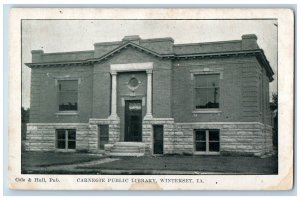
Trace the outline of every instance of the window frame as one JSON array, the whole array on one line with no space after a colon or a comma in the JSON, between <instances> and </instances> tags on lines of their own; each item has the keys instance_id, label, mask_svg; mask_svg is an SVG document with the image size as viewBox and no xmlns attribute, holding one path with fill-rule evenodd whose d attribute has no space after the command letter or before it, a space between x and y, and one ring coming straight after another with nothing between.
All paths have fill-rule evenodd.
<instances>
[{"instance_id":1,"label":"window frame","mask_svg":"<svg viewBox=\"0 0 300 200\"><path fill-rule=\"evenodd\" d=\"M78 115L79 109L80 109L79 105L80 105L79 101L80 99L79 86L81 82L81 79L76 77L72 77L68 78L64 77L58 77L56 78L55 79L56 94L57 98L56 102L56 106L57 112L56 110L56 115ZM59 83L61 81L77 81L77 110L59 110L59 102L60 98Z\"/></svg>"},{"instance_id":2,"label":"window frame","mask_svg":"<svg viewBox=\"0 0 300 200\"><path fill-rule=\"evenodd\" d=\"M192 88L192 92L193 96L192 101L192 112L193 114L204 113L219 113L223 112L221 110L222 103L221 105L221 81L223 78L223 73L220 69L216 70L213 70L206 69L202 70L191 70ZM196 80L195 76L197 76L198 75L218 75L219 79L219 101L218 99L219 107L217 108L196 108L195 96L196 94L195 89L196 91Z\"/></svg>"},{"instance_id":3,"label":"window frame","mask_svg":"<svg viewBox=\"0 0 300 200\"><path fill-rule=\"evenodd\" d=\"M221 149L221 144L220 129L194 129L193 132L193 146L194 154L197 155L220 155ZM196 142L197 144L196 136L196 132L199 131L205 131L205 138L206 150L204 151L197 151L196 148ZM209 132L211 131L218 131L219 137L218 144L219 142L219 151L209 151L209 148L210 142L218 142L214 140L212 141L209 140ZM200 142L204 142L201 140L197 141Z\"/></svg>"},{"instance_id":4,"label":"window frame","mask_svg":"<svg viewBox=\"0 0 300 200\"><path fill-rule=\"evenodd\" d=\"M77 133L76 129L72 128L66 129L62 128L58 128L56 129L55 130L55 147L56 151L76 151L77 147ZM64 131L64 134L65 138L63 139L58 139L58 131ZM70 131L74 131L75 133L75 140L71 139L71 140L69 138L69 133ZM58 148L58 141L64 141L65 143L65 148ZM75 143L75 148L69 148L69 141L70 141L74 141Z\"/></svg>"},{"instance_id":5,"label":"window frame","mask_svg":"<svg viewBox=\"0 0 300 200\"><path fill-rule=\"evenodd\" d=\"M98 124L97 129L98 134L97 137L98 135L97 145L97 149L100 151L104 151L105 149L105 144L109 144L109 138L110 138L109 135L109 124ZM101 129L100 127L102 126L107 126L107 137L103 137L103 135L101 133ZM107 138L107 140L108 138L107 143L104 144L103 149L100 148L101 142L101 138Z\"/></svg>"}]
</instances>

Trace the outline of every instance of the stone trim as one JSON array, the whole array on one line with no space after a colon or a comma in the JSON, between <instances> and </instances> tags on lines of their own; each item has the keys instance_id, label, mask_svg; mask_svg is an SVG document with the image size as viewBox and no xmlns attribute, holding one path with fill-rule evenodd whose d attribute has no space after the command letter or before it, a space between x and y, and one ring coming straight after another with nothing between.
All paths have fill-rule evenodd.
<instances>
[{"instance_id":1,"label":"stone trim","mask_svg":"<svg viewBox=\"0 0 300 200\"><path fill-rule=\"evenodd\" d=\"M77 115L80 113L76 112L59 112L55 113L55 115Z\"/></svg>"},{"instance_id":2,"label":"stone trim","mask_svg":"<svg viewBox=\"0 0 300 200\"><path fill-rule=\"evenodd\" d=\"M200 124L198 125L212 124L210 125L219 124L253 124L266 125L260 122L176 122L176 124L181 125L195 125ZM269 126L268 124L267 126Z\"/></svg>"},{"instance_id":3,"label":"stone trim","mask_svg":"<svg viewBox=\"0 0 300 200\"><path fill-rule=\"evenodd\" d=\"M150 119L150 121L174 121L174 118L155 118L154 117ZM149 120L149 119L148 120Z\"/></svg>"},{"instance_id":4,"label":"stone trim","mask_svg":"<svg viewBox=\"0 0 300 200\"><path fill-rule=\"evenodd\" d=\"M97 118L90 118L89 121L89 123L93 123L94 122L95 123L105 121L112 121L110 119L106 118L99 118L101 119Z\"/></svg>"},{"instance_id":5,"label":"stone trim","mask_svg":"<svg viewBox=\"0 0 300 200\"><path fill-rule=\"evenodd\" d=\"M135 71L144 71L153 69L153 64L152 62L148 62L146 63L137 63L121 64L113 64L110 66L110 70L113 71L118 72Z\"/></svg>"},{"instance_id":6,"label":"stone trim","mask_svg":"<svg viewBox=\"0 0 300 200\"><path fill-rule=\"evenodd\" d=\"M40 125L45 126L67 126L71 125L75 126L86 125L89 123L27 123L27 126L36 126Z\"/></svg>"},{"instance_id":7,"label":"stone trim","mask_svg":"<svg viewBox=\"0 0 300 200\"><path fill-rule=\"evenodd\" d=\"M221 110L217 110L203 109L196 109L192 111L192 114L195 114L197 117L197 114L218 114L223 112Z\"/></svg>"}]
</instances>

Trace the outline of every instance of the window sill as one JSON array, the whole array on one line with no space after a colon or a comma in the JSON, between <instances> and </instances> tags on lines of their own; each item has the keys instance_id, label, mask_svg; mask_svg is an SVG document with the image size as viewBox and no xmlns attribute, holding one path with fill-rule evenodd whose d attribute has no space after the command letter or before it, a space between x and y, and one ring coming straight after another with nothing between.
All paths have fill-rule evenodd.
<instances>
[{"instance_id":1,"label":"window sill","mask_svg":"<svg viewBox=\"0 0 300 200\"><path fill-rule=\"evenodd\" d=\"M222 113L222 111L220 110L195 110L191 113L196 114L207 114L205 113L209 114L218 113Z\"/></svg>"},{"instance_id":2,"label":"window sill","mask_svg":"<svg viewBox=\"0 0 300 200\"><path fill-rule=\"evenodd\" d=\"M61 111L54 114L58 115L78 115L78 112L76 111Z\"/></svg>"}]
</instances>

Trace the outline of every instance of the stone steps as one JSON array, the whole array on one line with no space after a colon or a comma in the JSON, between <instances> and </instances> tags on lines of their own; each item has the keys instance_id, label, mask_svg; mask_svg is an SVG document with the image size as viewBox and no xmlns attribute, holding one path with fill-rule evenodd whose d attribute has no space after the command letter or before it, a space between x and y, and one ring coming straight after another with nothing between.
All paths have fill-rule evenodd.
<instances>
[{"instance_id":1,"label":"stone steps","mask_svg":"<svg viewBox=\"0 0 300 200\"><path fill-rule=\"evenodd\" d=\"M145 153L145 147L146 147L145 143L139 142L117 142L113 144L109 144L105 145L105 154L109 156L143 156Z\"/></svg>"},{"instance_id":2,"label":"stone steps","mask_svg":"<svg viewBox=\"0 0 300 200\"><path fill-rule=\"evenodd\" d=\"M129 149L125 150L125 149L114 148L110 151L112 152L116 153L114 152L118 153L116 152L120 152L123 153L121 152L131 153L135 153L140 152L140 149Z\"/></svg>"}]
</instances>

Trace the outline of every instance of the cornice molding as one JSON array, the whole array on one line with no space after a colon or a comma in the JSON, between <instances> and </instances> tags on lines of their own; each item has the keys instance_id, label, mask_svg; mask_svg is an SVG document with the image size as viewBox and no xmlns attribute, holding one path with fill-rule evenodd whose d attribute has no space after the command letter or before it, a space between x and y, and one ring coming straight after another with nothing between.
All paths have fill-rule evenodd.
<instances>
[{"instance_id":1,"label":"cornice molding","mask_svg":"<svg viewBox=\"0 0 300 200\"><path fill-rule=\"evenodd\" d=\"M160 54L134 43L130 42L126 42L126 43L113 50L106 54L98 58L76 61L71 61L51 62L29 63L25 63L25 65L31 68L42 67L70 66L87 66L96 64L104 62L109 59L116 54L120 53L123 50L128 48L133 48L145 53L151 55L160 59L174 59L178 60L185 59L185 60L189 59L220 58L228 57L243 56L255 56L258 60L262 66L265 66L270 81L272 82L274 73L262 49L246 50L237 51L217 52L206 53L184 54Z\"/></svg>"}]
</instances>

